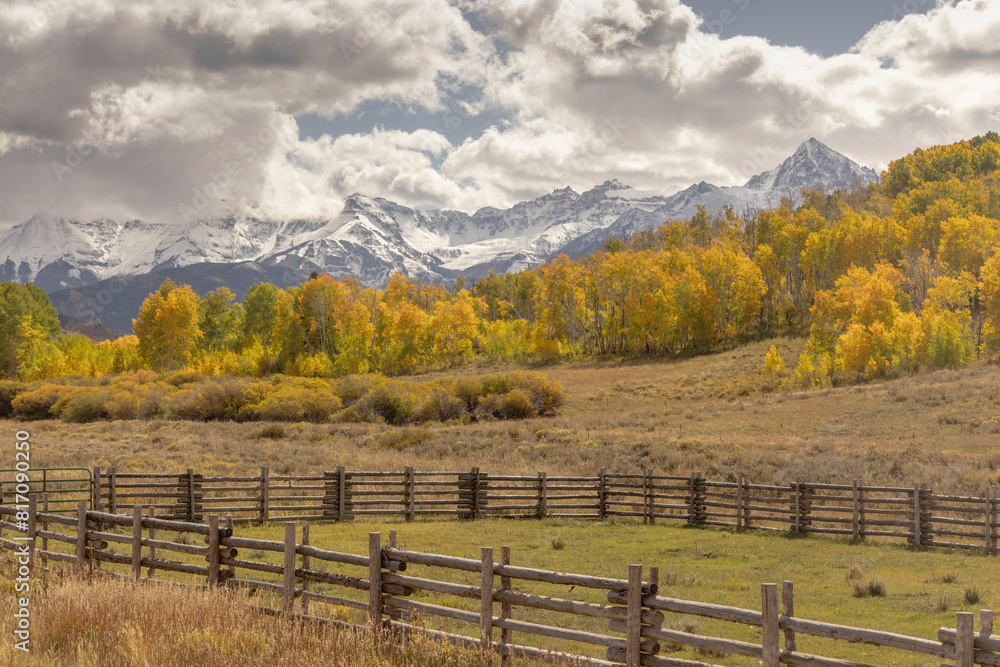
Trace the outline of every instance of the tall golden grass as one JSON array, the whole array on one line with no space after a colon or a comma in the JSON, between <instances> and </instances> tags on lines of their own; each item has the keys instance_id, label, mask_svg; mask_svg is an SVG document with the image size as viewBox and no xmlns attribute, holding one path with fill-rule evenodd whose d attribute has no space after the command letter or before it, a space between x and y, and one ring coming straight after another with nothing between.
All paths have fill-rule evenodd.
<instances>
[{"instance_id":1,"label":"tall golden grass","mask_svg":"<svg viewBox=\"0 0 1000 667\"><path fill-rule=\"evenodd\" d=\"M79 666L84 667L299 667L469 667L480 665L478 655L419 638L405 644L382 637L377 642L372 633L340 630L254 612L245 599L227 591L118 581L103 577L45 576L38 573L30 598L31 628L31 651L27 654L15 648L11 642L16 596L9 581L3 580L0 604L0 664L33 667Z\"/></svg>"}]
</instances>

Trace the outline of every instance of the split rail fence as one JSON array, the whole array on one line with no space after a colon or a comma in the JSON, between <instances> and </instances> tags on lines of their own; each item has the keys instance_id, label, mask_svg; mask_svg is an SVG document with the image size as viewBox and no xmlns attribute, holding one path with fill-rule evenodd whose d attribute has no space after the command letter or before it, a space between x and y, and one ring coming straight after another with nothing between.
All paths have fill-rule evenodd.
<instances>
[{"instance_id":1,"label":"split rail fence","mask_svg":"<svg viewBox=\"0 0 1000 667\"><path fill-rule=\"evenodd\" d=\"M373 628L399 639L419 635L487 654L498 654L506 665L513 659L596 666L713 667L710 663L661 655L685 647L701 651L695 657L725 654L750 657L766 667L872 667L867 663L806 652L805 648L827 652L848 642L884 647L876 659L884 665L888 659L951 661L958 667L1000 664L1000 636L992 634L993 612L980 611L980 631L975 633L973 613L958 612L955 628L942 628L934 640L795 617L792 584L762 584L760 610L660 597L656 569L633 564L622 579L552 571L514 565L509 547L501 548L499 563L492 548L481 548L478 559L418 552L396 547L394 533L385 546L379 533L370 533L366 552L356 554L327 550L309 542L309 524L285 523L284 541L243 538L233 533L232 518L209 514L204 523L163 519L135 504L130 516L90 510L85 500L79 503L76 517L38 510L47 499L29 495L26 507L0 506L0 551L12 551L23 574L57 561L119 578L238 589L255 589L260 611L330 624L343 629ZM677 615L701 617L733 629L736 639L671 629L668 619Z\"/></svg>"},{"instance_id":2,"label":"split rail fence","mask_svg":"<svg viewBox=\"0 0 1000 667\"><path fill-rule=\"evenodd\" d=\"M495 475L475 469L459 472L422 472L409 467L400 472L350 471L341 468L318 475L277 475L262 467L260 476L206 476L189 469L184 474L125 473L97 468L93 470L92 509L113 513L129 512L135 506L154 507L163 518L201 522L207 512L232 515L236 523L265 523L271 521L342 521L365 515L411 521L419 517L496 518L587 518L632 517L648 523L664 521L698 525L838 535L860 540L871 536L905 541L914 546L980 549L997 554L1000 501L997 486L985 490L981 496L937 495L924 484L901 487L867 485L858 479L849 484L810 483L800 478L785 485L750 483L743 474L731 482L705 479L698 471L686 476L657 475L650 471L634 474L614 474L603 470L597 476L550 476L542 471L535 476Z\"/></svg>"}]
</instances>

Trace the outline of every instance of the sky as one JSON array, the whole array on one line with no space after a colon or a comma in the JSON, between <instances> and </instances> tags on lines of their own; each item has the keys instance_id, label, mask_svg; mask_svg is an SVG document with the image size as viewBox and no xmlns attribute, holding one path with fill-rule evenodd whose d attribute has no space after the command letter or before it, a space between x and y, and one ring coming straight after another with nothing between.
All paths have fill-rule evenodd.
<instances>
[{"instance_id":1,"label":"sky","mask_svg":"<svg viewBox=\"0 0 1000 667\"><path fill-rule=\"evenodd\" d=\"M282 219L336 217L346 196L358 192L421 208L504 207L569 185L580 192L613 177L638 188L672 191L702 180L734 186L777 164L810 136L876 170L916 148L947 143L998 128L1000 114L1000 3L981 0L381 0L5 0L0 19L0 225L11 225L41 213L77 219L138 218L179 225L199 218L236 214Z\"/></svg>"}]
</instances>

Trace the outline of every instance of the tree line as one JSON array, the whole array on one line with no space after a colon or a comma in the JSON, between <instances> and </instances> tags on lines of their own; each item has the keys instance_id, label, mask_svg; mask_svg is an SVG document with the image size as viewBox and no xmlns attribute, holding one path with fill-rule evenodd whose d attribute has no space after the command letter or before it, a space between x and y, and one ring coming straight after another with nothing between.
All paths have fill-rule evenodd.
<instances>
[{"instance_id":1,"label":"tree line","mask_svg":"<svg viewBox=\"0 0 1000 667\"><path fill-rule=\"evenodd\" d=\"M134 322L134 335L95 344L80 335L59 335L57 318L40 289L15 284L0 285L0 310L5 334L0 342L0 370L7 378L36 379L76 373L94 377L142 368L161 371L191 368L207 374L335 376L378 371L392 376L459 366L478 357L501 361L623 355L699 354L777 335L808 335L807 349L794 367L792 381L808 386L996 360L1000 350L1000 137L992 132L965 142L918 151L890 163L881 182L845 191L804 190L799 203L784 198L774 209L737 213L731 206L713 215L701 207L689 221L669 221L625 239L609 239L600 251L577 259L562 256L529 270L445 285L416 282L397 272L382 290L323 274L288 289L258 283L241 302L225 287L200 297L188 287L167 281L145 300Z\"/></svg>"}]
</instances>

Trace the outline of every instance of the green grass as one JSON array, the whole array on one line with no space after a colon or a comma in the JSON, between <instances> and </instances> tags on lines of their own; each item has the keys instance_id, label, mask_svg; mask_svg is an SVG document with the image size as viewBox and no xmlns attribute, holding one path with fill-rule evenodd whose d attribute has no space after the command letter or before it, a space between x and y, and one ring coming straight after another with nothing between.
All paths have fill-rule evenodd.
<instances>
[{"instance_id":1,"label":"green grass","mask_svg":"<svg viewBox=\"0 0 1000 667\"><path fill-rule=\"evenodd\" d=\"M914 551L900 545L875 542L851 544L845 540L815 536L791 539L784 535L616 522L482 520L474 522L439 521L408 524L358 521L344 524L312 524L310 544L323 548L357 554L367 553L368 532L381 532L383 544L388 544L390 530L396 530L400 548L479 559L481 546L492 546L497 561L502 544L512 547L512 564L625 579L629 562L660 567L661 595L759 610L761 582L794 581L796 616L822 621L878 629L934 640L940 626L954 627L955 611L974 611L996 604L996 593L988 587L995 579L996 559L974 552L940 550ZM897 651L799 636L799 651L881 665L937 665L941 661ZM668 615L666 626L760 643L760 630L711 620ZM599 632L607 630L606 622L518 608L516 618L558 625L567 619L573 627ZM518 581L516 590L602 603L602 592ZM405 574L478 585L479 574L412 566ZM414 600L478 611L478 601L417 591ZM276 523L258 527L236 526L235 535L283 541L284 527ZM597 648L514 634L515 640L599 656ZM738 657L707 656L688 649L669 654L724 665L753 665L754 661ZM435 627L477 636L476 627L432 618L422 620ZM855 586L877 581L885 586L885 596L855 596ZM983 582L986 587L976 605L965 602L967 582ZM279 563L279 553L241 552L240 558ZM362 569L326 564L326 570L365 578ZM313 584L313 590L343 597L345 589ZM327 614L326 606L312 602L310 613ZM338 618L362 620L359 612L339 613ZM278 582L278 577L261 573L254 578ZM346 596L365 600L365 593L348 591ZM254 600L278 602L262 593ZM941 599L952 601L942 610ZM563 547L553 548L558 537ZM240 578L253 576L240 570Z\"/></svg>"}]
</instances>

